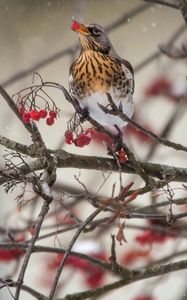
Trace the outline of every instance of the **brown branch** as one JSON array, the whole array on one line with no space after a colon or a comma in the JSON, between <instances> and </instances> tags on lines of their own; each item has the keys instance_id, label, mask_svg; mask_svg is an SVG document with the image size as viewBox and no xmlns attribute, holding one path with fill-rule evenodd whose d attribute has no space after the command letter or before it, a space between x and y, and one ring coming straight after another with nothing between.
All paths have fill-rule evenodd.
<instances>
[{"instance_id":1,"label":"brown branch","mask_svg":"<svg viewBox=\"0 0 187 300\"><path fill-rule=\"evenodd\" d=\"M64 256L59 266L54 280L50 291L48 300L52 300L54 296L59 279L62 271L64 267L66 261L71 252L71 250L78 238L86 226L102 211L99 209L97 209L84 221L76 232L72 239Z\"/></svg>"},{"instance_id":2,"label":"brown branch","mask_svg":"<svg viewBox=\"0 0 187 300\"><path fill-rule=\"evenodd\" d=\"M162 0L144 0L142 1L147 2L153 4L157 4L165 6L176 9L179 9L179 6L173 3Z\"/></svg>"},{"instance_id":3,"label":"brown branch","mask_svg":"<svg viewBox=\"0 0 187 300\"><path fill-rule=\"evenodd\" d=\"M186 59L187 57L187 47L186 45L182 45L180 49L173 47L169 47L166 45L160 45L159 47L161 52L166 55L170 58L175 59Z\"/></svg>"},{"instance_id":4,"label":"brown branch","mask_svg":"<svg viewBox=\"0 0 187 300\"><path fill-rule=\"evenodd\" d=\"M108 93L108 97L110 104L112 101L112 110L107 108L108 107L101 106L102 110L106 113L119 116L120 118L126 122L130 123L133 126L137 128L143 132L150 137L154 139L161 144L168 147L172 148L176 150L187 152L187 147L182 145L165 139L158 136L154 133L149 130L146 129L136 122L128 117L126 114L122 113L120 109L116 106L112 99L110 95Z\"/></svg>"},{"instance_id":5,"label":"brown branch","mask_svg":"<svg viewBox=\"0 0 187 300\"><path fill-rule=\"evenodd\" d=\"M32 253L34 245L39 235L42 224L48 212L50 203L52 202L53 198L50 190L50 186L53 185L56 179L56 164L53 157L49 152L45 145L36 125L34 122L30 124L25 124L23 121L16 105L12 99L4 89L0 85L0 93L9 106L31 135L33 141L35 145L40 153L40 157L44 157L47 163L45 167L45 170L37 181L35 186L35 191L43 198L44 202L39 215L36 222L35 226L35 230L31 240L29 244L18 276L17 285L15 295L15 300L19 300L20 293L24 278L27 267ZM28 165L24 166L28 169ZM32 172L32 170L29 171Z\"/></svg>"},{"instance_id":6,"label":"brown branch","mask_svg":"<svg viewBox=\"0 0 187 300\"><path fill-rule=\"evenodd\" d=\"M177 1L179 8L180 9L184 19L187 24L187 0L177 0Z\"/></svg>"},{"instance_id":7,"label":"brown branch","mask_svg":"<svg viewBox=\"0 0 187 300\"><path fill-rule=\"evenodd\" d=\"M21 115L16 105L12 99L9 95L4 89L1 85L0 88L0 94L1 94L3 98L14 113L21 122L26 129L29 133L32 133L32 129L31 124L27 124L23 122Z\"/></svg>"},{"instance_id":8,"label":"brown branch","mask_svg":"<svg viewBox=\"0 0 187 300\"><path fill-rule=\"evenodd\" d=\"M110 24L106 26L105 27L106 32L110 32L122 25L127 24L128 24L129 19L135 18L134 17L148 9L153 5L151 4L142 4L134 8L128 12L126 14L126 12L120 17L114 21Z\"/></svg>"},{"instance_id":9,"label":"brown branch","mask_svg":"<svg viewBox=\"0 0 187 300\"><path fill-rule=\"evenodd\" d=\"M45 200L42 207L35 224L34 231L34 233L32 237L30 242L28 243L28 247L23 261L19 275L17 280L17 284L15 296L15 300L18 300L22 286L25 274L31 255L32 255L34 246L36 241L37 241L41 228L43 222L49 210L49 206L52 200L53 200L52 196L48 195L45 191L45 187L44 185L44 190L42 194L42 195Z\"/></svg>"},{"instance_id":10,"label":"brown branch","mask_svg":"<svg viewBox=\"0 0 187 300\"><path fill-rule=\"evenodd\" d=\"M148 56L142 61L134 67L134 69L135 73L139 71L141 71L141 69L145 67L150 63L161 56L162 54L163 53L159 50L156 51ZM177 29L176 32L174 32L167 42L165 47L170 48L171 48L173 44L177 39L186 29L186 25L183 25Z\"/></svg>"},{"instance_id":11,"label":"brown branch","mask_svg":"<svg viewBox=\"0 0 187 300\"><path fill-rule=\"evenodd\" d=\"M51 151L50 153L53 154L56 161L56 168L72 168L94 170L99 170L105 172L109 171L118 172L119 168L114 159L111 159L102 157L90 156L86 156L69 153L63 150L59 150L55 151ZM157 178L162 180L168 179L174 182L187 182L187 168L176 167L168 165L152 163L140 162L142 167L149 176ZM32 162L29 166L31 171L42 170L46 168L46 160L41 158L42 159L37 159ZM121 172L131 174L136 174L136 171L128 161L127 163L121 165ZM23 167L19 168L20 174L24 175L28 174L28 168ZM8 179L0 175L0 185L6 183ZM10 173L10 175L14 175L14 173Z\"/></svg>"},{"instance_id":12,"label":"brown branch","mask_svg":"<svg viewBox=\"0 0 187 300\"><path fill-rule=\"evenodd\" d=\"M172 272L177 271L183 270L187 268L187 260L183 260L181 261L160 266L144 268L140 270L135 270L129 271L129 275L126 274L124 278L120 280L115 282L96 289L93 289L78 293L69 294L62 298L58 298L55 300L82 300L87 299L91 297L97 296L101 296L105 294L110 291L115 290L119 288L127 285L131 283L149 278L152 278L158 276L164 275Z\"/></svg>"},{"instance_id":13,"label":"brown branch","mask_svg":"<svg viewBox=\"0 0 187 300\"><path fill-rule=\"evenodd\" d=\"M39 300L47 300L47 297L44 295L38 292L30 287L26 285L22 285L21 289L24 291L28 292L31 295L35 298ZM3 280L4 287L17 287L17 282L15 282L9 279L5 280ZM14 300L14 297L13 298Z\"/></svg>"},{"instance_id":14,"label":"brown branch","mask_svg":"<svg viewBox=\"0 0 187 300\"><path fill-rule=\"evenodd\" d=\"M157 208L163 207L164 206L168 206L170 203L170 201L163 201L161 202L160 202L149 205L142 207L136 208L132 211L140 212L144 212L145 213L147 211L153 211ZM176 205L183 205L187 203L187 197L182 197L184 198L180 198L172 200L172 203Z\"/></svg>"},{"instance_id":15,"label":"brown branch","mask_svg":"<svg viewBox=\"0 0 187 300\"><path fill-rule=\"evenodd\" d=\"M170 133L177 121L180 115L180 120L182 116L182 114L186 112L184 105L181 105L181 103L179 103L174 111L171 115L167 122L162 129L162 130L159 136L162 138L166 139ZM144 161L149 161L152 156L153 156L159 145L159 144L156 139L153 144L151 146L148 153L144 159ZM186 107L186 104L185 105Z\"/></svg>"}]
</instances>

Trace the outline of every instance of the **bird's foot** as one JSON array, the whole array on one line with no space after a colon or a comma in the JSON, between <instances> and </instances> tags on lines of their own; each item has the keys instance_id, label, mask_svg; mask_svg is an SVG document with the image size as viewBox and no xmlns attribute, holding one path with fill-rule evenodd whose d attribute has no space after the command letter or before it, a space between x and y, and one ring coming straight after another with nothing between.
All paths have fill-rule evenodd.
<instances>
[{"instance_id":1,"label":"bird's foot","mask_svg":"<svg viewBox=\"0 0 187 300\"><path fill-rule=\"evenodd\" d=\"M125 151L123 142L122 133L120 129L116 124L115 127L117 131L117 133L113 140L114 142L112 149L112 152L109 148L111 154L118 163L119 164L123 164L127 162L128 160L128 159L127 155Z\"/></svg>"},{"instance_id":2,"label":"bird's foot","mask_svg":"<svg viewBox=\"0 0 187 300\"><path fill-rule=\"evenodd\" d=\"M120 151L120 150L123 146L123 142L122 133L118 126L116 124L115 126L117 133L114 138L113 141L114 139L114 151L116 152Z\"/></svg>"}]
</instances>

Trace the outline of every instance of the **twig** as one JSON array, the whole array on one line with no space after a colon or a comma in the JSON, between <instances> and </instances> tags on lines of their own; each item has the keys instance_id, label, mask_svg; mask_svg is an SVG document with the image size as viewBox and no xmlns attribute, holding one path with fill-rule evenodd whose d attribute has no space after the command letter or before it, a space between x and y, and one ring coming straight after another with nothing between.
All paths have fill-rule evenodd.
<instances>
[{"instance_id":1,"label":"twig","mask_svg":"<svg viewBox=\"0 0 187 300\"><path fill-rule=\"evenodd\" d=\"M14 113L21 122L25 128L26 128L29 133L32 133L32 128L30 124L28 124L24 123L16 105L12 99L9 95L4 89L1 85L0 88L0 94L1 94L3 98Z\"/></svg>"},{"instance_id":2,"label":"twig","mask_svg":"<svg viewBox=\"0 0 187 300\"><path fill-rule=\"evenodd\" d=\"M28 292L31 295L35 298L39 300L47 300L47 297L44 295L38 292L30 287L26 285L22 285L21 289L24 291ZM17 282L15 282L11 280L4 280L4 286L11 287L17 287ZM15 299L14 297L13 299Z\"/></svg>"},{"instance_id":3,"label":"twig","mask_svg":"<svg viewBox=\"0 0 187 300\"><path fill-rule=\"evenodd\" d=\"M169 119L163 128L161 133L160 136L160 137L165 139L165 141L167 137L171 131L174 125L179 117L179 114L182 118L181 114L185 112L185 108L183 104L181 108L181 104L179 103L176 108L172 115L171 115ZM150 159L153 155L157 149L157 147L160 145L156 142L158 141L156 139L150 148L148 153L144 159L144 161L149 161Z\"/></svg>"},{"instance_id":4,"label":"twig","mask_svg":"<svg viewBox=\"0 0 187 300\"><path fill-rule=\"evenodd\" d=\"M163 275L176 271L183 270L187 268L187 260L183 260L178 262L177 262L159 266L154 267L150 268L144 268L140 270L133 270L129 272L129 275L127 275L121 280L115 282L96 289L93 289L78 293L70 294L62 298L58 298L55 300L82 300L87 299L94 296L100 296L110 291L115 290L119 288L127 285L131 283L136 281Z\"/></svg>"},{"instance_id":5,"label":"twig","mask_svg":"<svg viewBox=\"0 0 187 300\"><path fill-rule=\"evenodd\" d=\"M119 116L120 118L126 122L128 122L133 126L137 128L143 132L147 135L154 139L161 144L174 149L177 150L187 152L187 147L182 145L165 139L158 136L149 130L146 129L137 123L133 120L129 118L126 114L122 113L119 109L115 104L112 99L110 95L108 94L109 99L113 102L113 106L112 110L109 109L103 106L101 106L102 110L106 113Z\"/></svg>"},{"instance_id":6,"label":"twig","mask_svg":"<svg viewBox=\"0 0 187 300\"><path fill-rule=\"evenodd\" d=\"M120 17L116 20L104 28L108 32L110 32L122 25L127 24L128 24L129 19L131 19L138 15L139 14L143 12L153 6L151 5L153 4L141 4L134 8L130 11L126 13L126 12Z\"/></svg>"},{"instance_id":7,"label":"twig","mask_svg":"<svg viewBox=\"0 0 187 300\"><path fill-rule=\"evenodd\" d=\"M35 231L31 240L28 246L21 268L20 272L18 276L17 285L15 295L15 300L18 300L23 282L25 274L33 249L35 243L39 235L42 224L49 209L50 204L53 199L52 194L51 196L50 186L53 185L56 179L56 165L54 159L46 147L41 136L35 123L29 124L25 124L23 121L16 105L12 99L4 89L0 85L0 93L9 106L13 111L31 135L33 142L40 152L40 156L45 158L47 162L46 169L43 173L41 177L38 181L35 187L38 189L34 190L44 199L44 203L35 225ZM27 164L26 166L27 170L28 168Z\"/></svg>"},{"instance_id":8,"label":"twig","mask_svg":"<svg viewBox=\"0 0 187 300\"><path fill-rule=\"evenodd\" d=\"M158 50L151 54L138 64L134 67L134 69L135 73L139 71L141 71L141 69L145 67L150 63L161 56L162 54L162 52ZM176 30L169 39L164 47L171 48L173 44L177 39L186 29L186 25L187 24L183 25Z\"/></svg>"},{"instance_id":9,"label":"twig","mask_svg":"<svg viewBox=\"0 0 187 300\"><path fill-rule=\"evenodd\" d=\"M17 300L19 299L20 291L21 290L25 274L28 264L30 257L33 252L33 248L35 243L36 242L39 235L42 224L49 210L49 205L53 198L47 195L42 195L46 198L44 202L35 224L34 231L34 233L31 240L28 244L28 246L21 268L18 278L17 283L16 291L15 295L15 299Z\"/></svg>"},{"instance_id":10,"label":"twig","mask_svg":"<svg viewBox=\"0 0 187 300\"><path fill-rule=\"evenodd\" d=\"M134 209L133 211L139 212L143 212L150 211L148 212L155 210L153 209L169 205L171 203L168 201L161 201L163 202L156 203L142 207ZM187 197L185 197L181 198L172 200L172 203L176 205L183 205L187 203Z\"/></svg>"},{"instance_id":11,"label":"twig","mask_svg":"<svg viewBox=\"0 0 187 300\"><path fill-rule=\"evenodd\" d=\"M85 227L102 211L99 209L97 209L85 220L79 228L73 237L65 254L58 268L55 278L51 287L50 293L49 295L49 299L47 300L52 300L54 296L55 292L58 282L59 279L64 266L67 259L70 253L72 248L79 236L82 232Z\"/></svg>"},{"instance_id":12,"label":"twig","mask_svg":"<svg viewBox=\"0 0 187 300\"><path fill-rule=\"evenodd\" d=\"M179 9L180 9L184 19L187 24L187 0L176 0L177 4L178 2Z\"/></svg>"},{"instance_id":13,"label":"twig","mask_svg":"<svg viewBox=\"0 0 187 300\"><path fill-rule=\"evenodd\" d=\"M142 1L154 4L158 4L172 8L177 9L179 9L179 6L173 3L161 0L144 0Z\"/></svg>"},{"instance_id":14,"label":"twig","mask_svg":"<svg viewBox=\"0 0 187 300\"><path fill-rule=\"evenodd\" d=\"M187 46L182 44L181 48L180 49L173 47L169 47L166 45L160 45L159 47L161 52L166 55L170 58L175 59L183 59L187 58Z\"/></svg>"}]
</instances>

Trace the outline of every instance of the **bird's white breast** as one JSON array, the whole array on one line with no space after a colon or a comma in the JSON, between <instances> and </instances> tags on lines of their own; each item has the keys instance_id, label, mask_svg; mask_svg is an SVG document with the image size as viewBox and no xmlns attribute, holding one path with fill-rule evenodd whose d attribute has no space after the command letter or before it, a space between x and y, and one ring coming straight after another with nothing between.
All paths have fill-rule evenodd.
<instances>
[{"instance_id":1,"label":"bird's white breast","mask_svg":"<svg viewBox=\"0 0 187 300\"><path fill-rule=\"evenodd\" d=\"M106 93L105 93L96 92L89 96L88 96L83 100L79 101L80 105L84 108L87 107L91 117L98 122L103 126L111 130L112 131L116 131L113 125L117 125L120 129L127 125L127 122L126 122L119 117L108 113L105 113L98 105L98 103L106 107L110 108L109 102ZM123 112L130 118L132 117L134 110L133 106L132 95L129 95L122 99L116 95L115 91L111 91L111 95L114 102L117 106L121 105L122 109Z\"/></svg>"}]
</instances>

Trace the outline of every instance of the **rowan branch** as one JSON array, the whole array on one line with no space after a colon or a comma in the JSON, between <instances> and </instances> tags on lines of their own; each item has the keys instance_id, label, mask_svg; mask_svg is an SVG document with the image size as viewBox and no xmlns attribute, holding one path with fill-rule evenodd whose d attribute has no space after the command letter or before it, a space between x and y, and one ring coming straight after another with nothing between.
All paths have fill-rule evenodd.
<instances>
[{"instance_id":1,"label":"rowan branch","mask_svg":"<svg viewBox=\"0 0 187 300\"><path fill-rule=\"evenodd\" d=\"M178 3L178 6L181 11L181 12L186 23L187 23L187 0L179 0L175 1Z\"/></svg>"},{"instance_id":2,"label":"rowan branch","mask_svg":"<svg viewBox=\"0 0 187 300\"><path fill-rule=\"evenodd\" d=\"M71 252L72 248L80 235L86 226L102 211L100 209L96 209L81 225L78 229L73 237L63 258L59 266L54 280L52 284L48 299L51 300L53 299L57 286L61 273L64 267L66 261Z\"/></svg>"},{"instance_id":3,"label":"rowan branch","mask_svg":"<svg viewBox=\"0 0 187 300\"><path fill-rule=\"evenodd\" d=\"M134 282L143 280L149 278L151 278L167 274L172 272L177 271L183 270L187 268L187 260L183 260L181 261L160 266L144 268L140 270L135 270L129 271L129 275L126 274L125 278L115 282L96 289L93 289L78 293L69 294L62 298L58 298L55 300L82 300L87 299L91 297L101 296L110 291L115 290L121 287L125 286Z\"/></svg>"},{"instance_id":4,"label":"rowan branch","mask_svg":"<svg viewBox=\"0 0 187 300\"><path fill-rule=\"evenodd\" d=\"M147 2L153 4L157 4L165 6L176 9L179 9L179 6L173 3L162 0L144 0L142 1Z\"/></svg>"}]
</instances>

